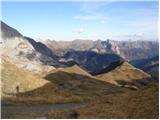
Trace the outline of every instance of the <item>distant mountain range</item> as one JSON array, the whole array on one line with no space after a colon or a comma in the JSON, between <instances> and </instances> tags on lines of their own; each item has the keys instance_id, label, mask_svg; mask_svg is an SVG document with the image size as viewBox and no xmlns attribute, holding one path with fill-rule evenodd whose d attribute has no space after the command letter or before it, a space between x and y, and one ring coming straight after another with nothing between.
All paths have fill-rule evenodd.
<instances>
[{"instance_id":1,"label":"distant mountain range","mask_svg":"<svg viewBox=\"0 0 160 120\"><path fill-rule=\"evenodd\" d=\"M130 61L131 64L138 68L143 70L144 71L153 75L153 76L157 76L158 78L159 72L159 56L157 56L147 59L142 59Z\"/></svg>"},{"instance_id":2,"label":"distant mountain range","mask_svg":"<svg viewBox=\"0 0 160 120\"><path fill-rule=\"evenodd\" d=\"M147 59L145 60L151 61L151 58L159 55L158 50L159 49L158 42L154 41L117 41L109 40L103 41L99 40L95 41L89 40L82 40L78 39L73 41L54 41L48 40L44 43L40 42L28 37L25 37L15 29L9 26L3 22L1 22L2 37L4 45L4 51L3 55L9 57L11 61L15 64L19 66L38 73L42 73L55 68L66 67L72 66L76 64L78 65L93 75L102 74L100 73L108 72L114 69L125 61L131 61L130 63L139 68L146 71L146 67L145 69L140 66L133 60ZM157 70L156 66L152 66L152 68Z\"/></svg>"},{"instance_id":3,"label":"distant mountain range","mask_svg":"<svg viewBox=\"0 0 160 120\"><path fill-rule=\"evenodd\" d=\"M103 41L99 40L95 41L89 40L82 40L78 39L76 40L67 42L61 41L54 41L48 40L44 43L53 51L53 53L61 57L63 61L69 61L73 63L75 62L80 65L84 67L84 66L91 71L92 74L96 74L113 69L125 60L130 61L130 63L136 67L141 69L149 73L154 72L155 72L156 75L159 70L157 68L160 66L156 65L155 65L149 68L144 68L140 65L144 60L150 62L155 58L158 58L159 52L159 43L156 41L117 41L109 40ZM100 56L106 56L106 58L108 58L113 62L110 62L106 59L101 58L98 60L96 56L96 61L100 61L95 63L92 61L94 59L95 61L94 54L98 54ZM94 68L94 66L96 63L100 63L96 66L100 67L100 69L96 67ZM160 63L158 59L156 63ZM87 56L89 56L89 60L88 61ZM116 58L113 57L115 54ZM96 70L93 71L93 69L96 69ZM90 63L94 63L94 64L90 64ZM117 57L119 56L120 58ZM81 62L84 61L83 63ZM107 62L108 64L105 63Z\"/></svg>"},{"instance_id":4,"label":"distant mountain range","mask_svg":"<svg viewBox=\"0 0 160 120\"><path fill-rule=\"evenodd\" d=\"M122 56L127 60L131 61L132 60L142 59L146 59L154 57L159 55L159 42L157 41L150 41L140 40L142 41L138 40L140 41L117 41L117 45L119 48L121 55Z\"/></svg>"},{"instance_id":5,"label":"distant mountain range","mask_svg":"<svg viewBox=\"0 0 160 120\"><path fill-rule=\"evenodd\" d=\"M109 40L109 39L105 41L98 40L96 41L88 40L84 40L76 39L78 40L68 41L55 41L47 40L45 43L54 53L58 55L62 55L68 51L74 50L75 51L93 51L101 54L104 53L115 53L119 55L125 59L125 60L129 60L144 59L151 58L156 56L160 54L158 53L159 49L159 45L157 41L136 41L119 41Z\"/></svg>"}]
</instances>

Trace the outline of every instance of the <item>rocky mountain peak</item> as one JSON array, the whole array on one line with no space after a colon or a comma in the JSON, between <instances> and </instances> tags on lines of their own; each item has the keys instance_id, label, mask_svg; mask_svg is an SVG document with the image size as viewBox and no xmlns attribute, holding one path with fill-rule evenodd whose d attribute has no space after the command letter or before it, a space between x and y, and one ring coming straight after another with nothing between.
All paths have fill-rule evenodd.
<instances>
[{"instance_id":1,"label":"rocky mountain peak","mask_svg":"<svg viewBox=\"0 0 160 120\"><path fill-rule=\"evenodd\" d=\"M9 26L5 23L1 21L1 26L2 38L11 38L18 37L22 37L22 34L20 33L15 29Z\"/></svg>"}]
</instances>

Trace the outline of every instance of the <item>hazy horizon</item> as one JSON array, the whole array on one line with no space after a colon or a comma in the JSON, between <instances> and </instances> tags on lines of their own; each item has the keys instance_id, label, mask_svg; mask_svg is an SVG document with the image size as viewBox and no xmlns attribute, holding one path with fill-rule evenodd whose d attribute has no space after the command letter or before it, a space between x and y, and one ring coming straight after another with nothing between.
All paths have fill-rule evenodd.
<instances>
[{"instance_id":1,"label":"hazy horizon","mask_svg":"<svg viewBox=\"0 0 160 120\"><path fill-rule=\"evenodd\" d=\"M36 39L49 39L59 41L71 41L77 39L97 40L99 39L104 40L108 39L115 40L158 40L158 1L153 1L147 2L143 1L139 2L135 1L127 2L129 1L121 2L70 2L72 1L56 2L49 1L33 2L30 1L26 2L22 2L14 1L6 2L2 1L2 20L7 24L16 29L24 35Z\"/></svg>"}]
</instances>

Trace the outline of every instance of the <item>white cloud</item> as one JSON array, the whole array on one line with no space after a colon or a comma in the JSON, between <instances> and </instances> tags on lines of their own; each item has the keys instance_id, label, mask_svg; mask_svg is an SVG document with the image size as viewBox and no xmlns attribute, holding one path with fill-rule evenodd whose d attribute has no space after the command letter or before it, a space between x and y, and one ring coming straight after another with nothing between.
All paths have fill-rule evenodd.
<instances>
[{"instance_id":1,"label":"white cloud","mask_svg":"<svg viewBox=\"0 0 160 120\"><path fill-rule=\"evenodd\" d=\"M84 28L80 28L78 31L78 33L83 33L84 32Z\"/></svg>"}]
</instances>

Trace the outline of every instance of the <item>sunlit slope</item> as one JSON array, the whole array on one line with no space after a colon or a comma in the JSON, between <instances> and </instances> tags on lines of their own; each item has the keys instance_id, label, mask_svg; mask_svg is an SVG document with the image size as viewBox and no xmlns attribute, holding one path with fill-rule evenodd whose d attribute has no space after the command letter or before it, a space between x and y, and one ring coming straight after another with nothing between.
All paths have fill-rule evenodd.
<instances>
[{"instance_id":1,"label":"sunlit slope","mask_svg":"<svg viewBox=\"0 0 160 120\"><path fill-rule=\"evenodd\" d=\"M101 74L97 76L97 78L111 83L117 84L118 81L124 81L131 82L135 80L142 80L150 78L151 76L148 74L139 69L136 68L127 62L124 62L123 64L119 66L115 69L107 73Z\"/></svg>"},{"instance_id":2,"label":"sunlit slope","mask_svg":"<svg viewBox=\"0 0 160 120\"><path fill-rule=\"evenodd\" d=\"M83 69L77 65L72 65L74 66L63 68L58 68L51 71L53 73L54 72L61 71L69 73L82 74L80 75L92 76L90 74Z\"/></svg>"},{"instance_id":3,"label":"sunlit slope","mask_svg":"<svg viewBox=\"0 0 160 120\"><path fill-rule=\"evenodd\" d=\"M32 73L24 70L23 69L16 66L9 61L5 59L2 59L1 70L1 78L2 90L2 94L12 94L17 92L16 89L17 86L19 86L19 92L24 92L28 91L33 90L46 84L46 83L50 83L48 81L43 79Z\"/></svg>"}]
</instances>

